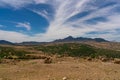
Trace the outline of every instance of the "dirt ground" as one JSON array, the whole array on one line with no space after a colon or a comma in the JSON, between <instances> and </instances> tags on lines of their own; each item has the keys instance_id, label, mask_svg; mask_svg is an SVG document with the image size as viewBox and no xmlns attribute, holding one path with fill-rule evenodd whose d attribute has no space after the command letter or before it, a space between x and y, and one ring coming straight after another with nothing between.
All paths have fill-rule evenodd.
<instances>
[{"instance_id":1,"label":"dirt ground","mask_svg":"<svg viewBox=\"0 0 120 80\"><path fill-rule=\"evenodd\" d=\"M56 59L50 64L46 64L45 65L44 60L30 60L17 62L16 64L0 64L0 80L63 80L66 76L66 80L120 80L120 66L119 64L115 64L111 62L92 61L87 61L82 59L66 58L59 58L61 59Z\"/></svg>"}]
</instances>

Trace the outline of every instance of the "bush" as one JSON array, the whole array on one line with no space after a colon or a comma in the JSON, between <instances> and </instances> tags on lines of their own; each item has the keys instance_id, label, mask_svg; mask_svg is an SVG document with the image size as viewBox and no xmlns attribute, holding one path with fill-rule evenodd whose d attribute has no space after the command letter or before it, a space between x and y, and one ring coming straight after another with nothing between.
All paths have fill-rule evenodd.
<instances>
[{"instance_id":1,"label":"bush","mask_svg":"<svg viewBox=\"0 0 120 80\"><path fill-rule=\"evenodd\" d=\"M30 53L25 51L20 51L13 49L15 48L7 47L0 47L0 58L3 59L13 59L14 57L12 56L16 56L16 58L21 59L23 59L27 53L28 54Z\"/></svg>"},{"instance_id":2,"label":"bush","mask_svg":"<svg viewBox=\"0 0 120 80\"><path fill-rule=\"evenodd\" d=\"M99 58L97 57L102 56L108 58L120 58L120 51L111 50L105 49L96 48L89 45L76 43L65 43L63 44L59 44L47 46L48 45L33 47L36 49L44 52L45 53L51 54L66 55L74 57L84 57Z\"/></svg>"},{"instance_id":3,"label":"bush","mask_svg":"<svg viewBox=\"0 0 120 80\"><path fill-rule=\"evenodd\" d=\"M66 55L76 57L82 57L89 56L93 57L93 55L97 52L93 49L95 48L92 48L92 47L88 45L78 44L71 43L69 44L63 44L48 46L39 46L34 48L41 51L42 51L46 53L55 54L62 55Z\"/></svg>"},{"instance_id":4,"label":"bush","mask_svg":"<svg viewBox=\"0 0 120 80\"><path fill-rule=\"evenodd\" d=\"M49 57L45 59L44 62L44 63L48 64L52 63L52 59Z\"/></svg>"}]
</instances>

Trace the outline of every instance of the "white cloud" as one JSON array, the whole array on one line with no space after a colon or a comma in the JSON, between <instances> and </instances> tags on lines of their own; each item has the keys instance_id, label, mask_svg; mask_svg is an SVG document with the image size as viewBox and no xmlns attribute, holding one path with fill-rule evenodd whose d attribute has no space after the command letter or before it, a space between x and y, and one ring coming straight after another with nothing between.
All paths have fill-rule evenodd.
<instances>
[{"instance_id":1,"label":"white cloud","mask_svg":"<svg viewBox=\"0 0 120 80\"><path fill-rule=\"evenodd\" d=\"M31 29L31 27L29 22L19 23L21 22L17 23L16 27L21 27L26 28L29 32Z\"/></svg>"},{"instance_id":2,"label":"white cloud","mask_svg":"<svg viewBox=\"0 0 120 80\"><path fill-rule=\"evenodd\" d=\"M35 13L36 13L41 16L42 16L49 21L50 21L50 18L46 15L48 15L48 12L45 10L41 11L37 10L30 10L33 11Z\"/></svg>"},{"instance_id":3,"label":"white cloud","mask_svg":"<svg viewBox=\"0 0 120 80\"><path fill-rule=\"evenodd\" d=\"M21 33L4 31L0 31L0 39L4 39L7 40L20 42L21 41L50 41L59 38L63 38L67 36L71 35L75 37L79 36L94 37L101 37L106 39L120 41L120 37L119 32L116 31L116 29L120 29L120 15L115 12L113 12L113 9L116 8L117 5L107 7L100 9L99 10L98 6L89 6L88 3L92 2L90 1L92 0L51 0L51 3L50 0L31 0L27 2L28 1L19 0L22 2L15 0L13 0L13 3L9 2L12 0L1 0L0 2L8 4L11 6L16 7L16 6L19 7L23 5L21 4L28 5L26 4L31 4L31 2L35 2L37 4L42 3L46 3L54 6L55 12L56 12L54 15L54 20L52 21L50 21L50 25L45 33L40 33L33 36L31 36L25 35ZM88 10L93 10L95 11L91 14L87 16L74 21L69 23L65 23L66 20L75 15L79 13ZM98 23L93 25L85 23L82 23L86 20L97 17L99 17L102 16L108 19L108 21L104 22L98 22ZM18 23L17 27L24 27L28 30L31 30L30 23ZM40 15L41 15L47 19L49 19L46 12L41 12L32 10L36 13ZM86 34L93 31L98 32L104 32L108 31L111 33L99 34ZM109 3L109 1L120 2L118 1L112 0L108 0ZM12 35L10 38L8 35L8 34ZM72 26L74 25L77 25L77 27ZM16 2L16 1L19 4L15 4ZM93 4L95 2L93 1L92 1Z\"/></svg>"},{"instance_id":4,"label":"white cloud","mask_svg":"<svg viewBox=\"0 0 120 80\"><path fill-rule=\"evenodd\" d=\"M110 21L106 22L99 22L98 24L94 25L86 25L94 29L95 32L102 32L104 33L104 34L88 34L86 35L85 33L85 36L90 37L99 37L104 38L110 40L116 41L120 41L120 34L119 36L120 32L119 34L120 31L116 31L119 30L120 30L120 24L119 26L120 20L120 15L118 14L115 15L115 13L113 16L109 16L108 19ZM106 33L105 33L104 32L108 32Z\"/></svg>"},{"instance_id":5,"label":"white cloud","mask_svg":"<svg viewBox=\"0 0 120 80\"><path fill-rule=\"evenodd\" d=\"M33 0L0 0L0 6L5 7L7 6L8 8L8 6L16 8L16 9L19 8L23 7L29 4L32 4L33 2Z\"/></svg>"},{"instance_id":6,"label":"white cloud","mask_svg":"<svg viewBox=\"0 0 120 80\"><path fill-rule=\"evenodd\" d=\"M83 0L79 1L79 0L74 1L64 0L59 3L59 5L55 6L56 8L56 12L54 21L51 22L49 28L48 28L46 33L42 36L45 37L47 36L48 39L46 40L52 39L50 40L58 38L63 38L69 35L76 36L74 37L81 36L85 36L89 35L87 34L88 32L97 31L103 32L105 31L109 31L107 30L112 31L113 29L117 29L119 28L120 30L119 22L120 24L120 18L119 14L117 14L114 12L112 12L115 7L119 5L117 5L111 6L100 9L96 6L96 9L95 6L91 9L95 10L94 13L91 14L87 16L82 18L83 19L78 19L78 21L74 21L69 23L64 23L66 20L72 16L77 14L85 10L89 10L89 7L91 6L85 7L83 6L87 6L89 2L92 2L89 0ZM100 16L107 18L109 20L106 22L100 22L97 24L92 25L83 23L86 20L97 17L101 17ZM111 33L110 33L108 34L101 34L97 35L96 33L96 36L94 35L95 37L100 36L98 37L104 37L106 39L112 40L114 39L119 40L119 34L116 33L116 38L114 37L110 37L115 35ZM79 27L73 27L73 25L77 25ZM111 36L108 36L109 35Z\"/></svg>"},{"instance_id":7,"label":"white cloud","mask_svg":"<svg viewBox=\"0 0 120 80\"><path fill-rule=\"evenodd\" d=\"M6 31L0 30L0 39L7 40L15 42L20 42L25 40L30 36L25 35L21 33L9 31Z\"/></svg>"},{"instance_id":8,"label":"white cloud","mask_svg":"<svg viewBox=\"0 0 120 80\"><path fill-rule=\"evenodd\" d=\"M50 0L34 0L36 4L43 3L45 3L49 1Z\"/></svg>"},{"instance_id":9,"label":"white cloud","mask_svg":"<svg viewBox=\"0 0 120 80\"><path fill-rule=\"evenodd\" d=\"M0 6L2 7L6 7L7 6L8 7L9 6L14 8L17 9L24 7L27 5L32 4L40 4L41 3L52 2L52 0L51 1L47 0L0 0Z\"/></svg>"}]
</instances>

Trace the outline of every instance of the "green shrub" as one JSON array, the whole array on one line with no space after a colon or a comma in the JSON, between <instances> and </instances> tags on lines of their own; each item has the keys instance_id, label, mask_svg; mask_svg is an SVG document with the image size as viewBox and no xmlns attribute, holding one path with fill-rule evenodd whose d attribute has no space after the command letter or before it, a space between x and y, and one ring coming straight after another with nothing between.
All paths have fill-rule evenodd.
<instances>
[{"instance_id":1,"label":"green shrub","mask_svg":"<svg viewBox=\"0 0 120 80\"><path fill-rule=\"evenodd\" d=\"M17 56L17 58L22 59L26 56L24 55L30 53L25 51L15 50L14 48L8 47L0 47L0 58L3 59L4 58L9 59L13 59L12 55L13 56Z\"/></svg>"},{"instance_id":2,"label":"green shrub","mask_svg":"<svg viewBox=\"0 0 120 80\"><path fill-rule=\"evenodd\" d=\"M85 57L98 58L100 56L104 56L108 58L120 58L120 51L109 50L105 49L96 48L89 45L76 43L64 43L66 44L61 44L51 45L47 46L47 45L38 46L34 47L36 49L44 52L50 54L51 54L66 55L74 57Z\"/></svg>"}]
</instances>

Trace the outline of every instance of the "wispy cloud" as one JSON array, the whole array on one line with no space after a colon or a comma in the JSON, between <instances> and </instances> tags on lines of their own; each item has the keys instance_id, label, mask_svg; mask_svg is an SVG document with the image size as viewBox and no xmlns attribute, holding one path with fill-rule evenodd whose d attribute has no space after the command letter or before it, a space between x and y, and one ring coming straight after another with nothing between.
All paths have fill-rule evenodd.
<instances>
[{"instance_id":1,"label":"wispy cloud","mask_svg":"<svg viewBox=\"0 0 120 80\"><path fill-rule=\"evenodd\" d=\"M6 31L0 30L0 39L7 40L15 42L21 42L26 40L28 40L26 39L30 37L26 35L21 33L10 31Z\"/></svg>"},{"instance_id":2,"label":"wispy cloud","mask_svg":"<svg viewBox=\"0 0 120 80\"><path fill-rule=\"evenodd\" d=\"M26 28L29 32L31 29L31 27L29 22L19 23L21 22L17 23L16 27L21 27Z\"/></svg>"},{"instance_id":3,"label":"wispy cloud","mask_svg":"<svg viewBox=\"0 0 120 80\"><path fill-rule=\"evenodd\" d=\"M31 10L34 12L44 17L48 20L50 25L48 27L45 33L40 33L33 36L28 36L21 33L12 32L8 32L6 33L12 34L16 33L16 36L20 36L22 42L23 41L27 40L42 41L48 41L53 40L59 38L63 38L67 36L71 35L75 37L79 36L94 37L100 37L111 40L115 40L120 41L119 31L117 30L120 30L120 14L119 16L120 11L114 11L119 8L120 8L120 1L118 0L31 0L27 1L23 0L18 1L16 0L1 0L0 3L1 7L2 6L4 5L1 3L8 4L10 5L8 6L17 7L22 7L22 5L35 4L42 4L40 3L52 5L54 8L55 13L54 14L54 19L52 20L50 20L48 15L49 13L44 10L41 12L42 11ZM24 27L28 30L31 30L30 23L19 23L18 22L17 27ZM87 23L87 21L93 20L96 19L97 23L92 23L94 24ZM97 21L98 18L102 18L101 17L105 18L105 21L99 20ZM87 34L91 32L99 32L99 34L96 33L92 34ZM84 12L88 12L88 14L84 15L82 13ZM15 40L11 40L10 37L9 40L14 41L20 41L13 38ZM0 31L0 34L6 32L4 31ZM7 39L8 37L4 37L4 39ZM105 4L103 4L99 3L101 2ZM68 20L70 19L75 19L73 20ZM102 32L107 32L103 34ZM4 34L0 35L0 36L4 36L2 35ZM15 37L14 35L13 37Z\"/></svg>"},{"instance_id":4,"label":"wispy cloud","mask_svg":"<svg viewBox=\"0 0 120 80\"><path fill-rule=\"evenodd\" d=\"M47 17L48 13L46 10L41 11L35 10L30 10L37 14L41 16L42 16L49 21L50 21L50 19L48 15Z\"/></svg>"},{"instance_id":5,"label":"wispy cloud","mask_svg":"<svg viewBox=\"0 0 120 80\"><path fill-rule=\"evenodd\" d=\"M55 20L52 22L51 23L47 31L44 35L46 36L50 36L49 39L51 38L52 39L61 38L65 37L69 35L76 36L76 37L79 36L87 36L88 31L89 32L96 31L101 31L101 32L106 30L110 30L119 28L119 22L118 22L120 18L113 10L116 8L117 8L118 4L110 6L103 7L101 8L98 6L97 5L94 1L88 0L83 0L79 1L79 0L74 1L64 0L66 1L61 1L61 4L59 1L59 5L55 6L56 8ZM66 19L68 19L75 15L78 15L76 14L80 13L84 11L93 11L92 13L88 15L83 17L84 18L80 18L71 22L64 23L68 20ZM101 16L106 18L109 20L106 22L100 22L97 24L91 25L83 22L85 21L93 18L100 17L101 17ZM96 4L96 6L90 5L91 4ZM113 0L109 0L108 3L111 1L112 3L112 1ZM102 37L106 38L105 36ZM115 1L113 1L113 2L117 2ZM118 33L117 35L119 35Z\"/></svg>"},{"instance_id":6,"label":"wispy cloud","mask_svg":"<svg viewBox=\"0 0 120 80\"><path fill-rule=\"evenodd\" d=\"M9 6L17 9L25 6L29 4L32 4L33 2L33 0L0 0L0 6L5 7L9 7Z\"/></svg>"}]
</instances>

